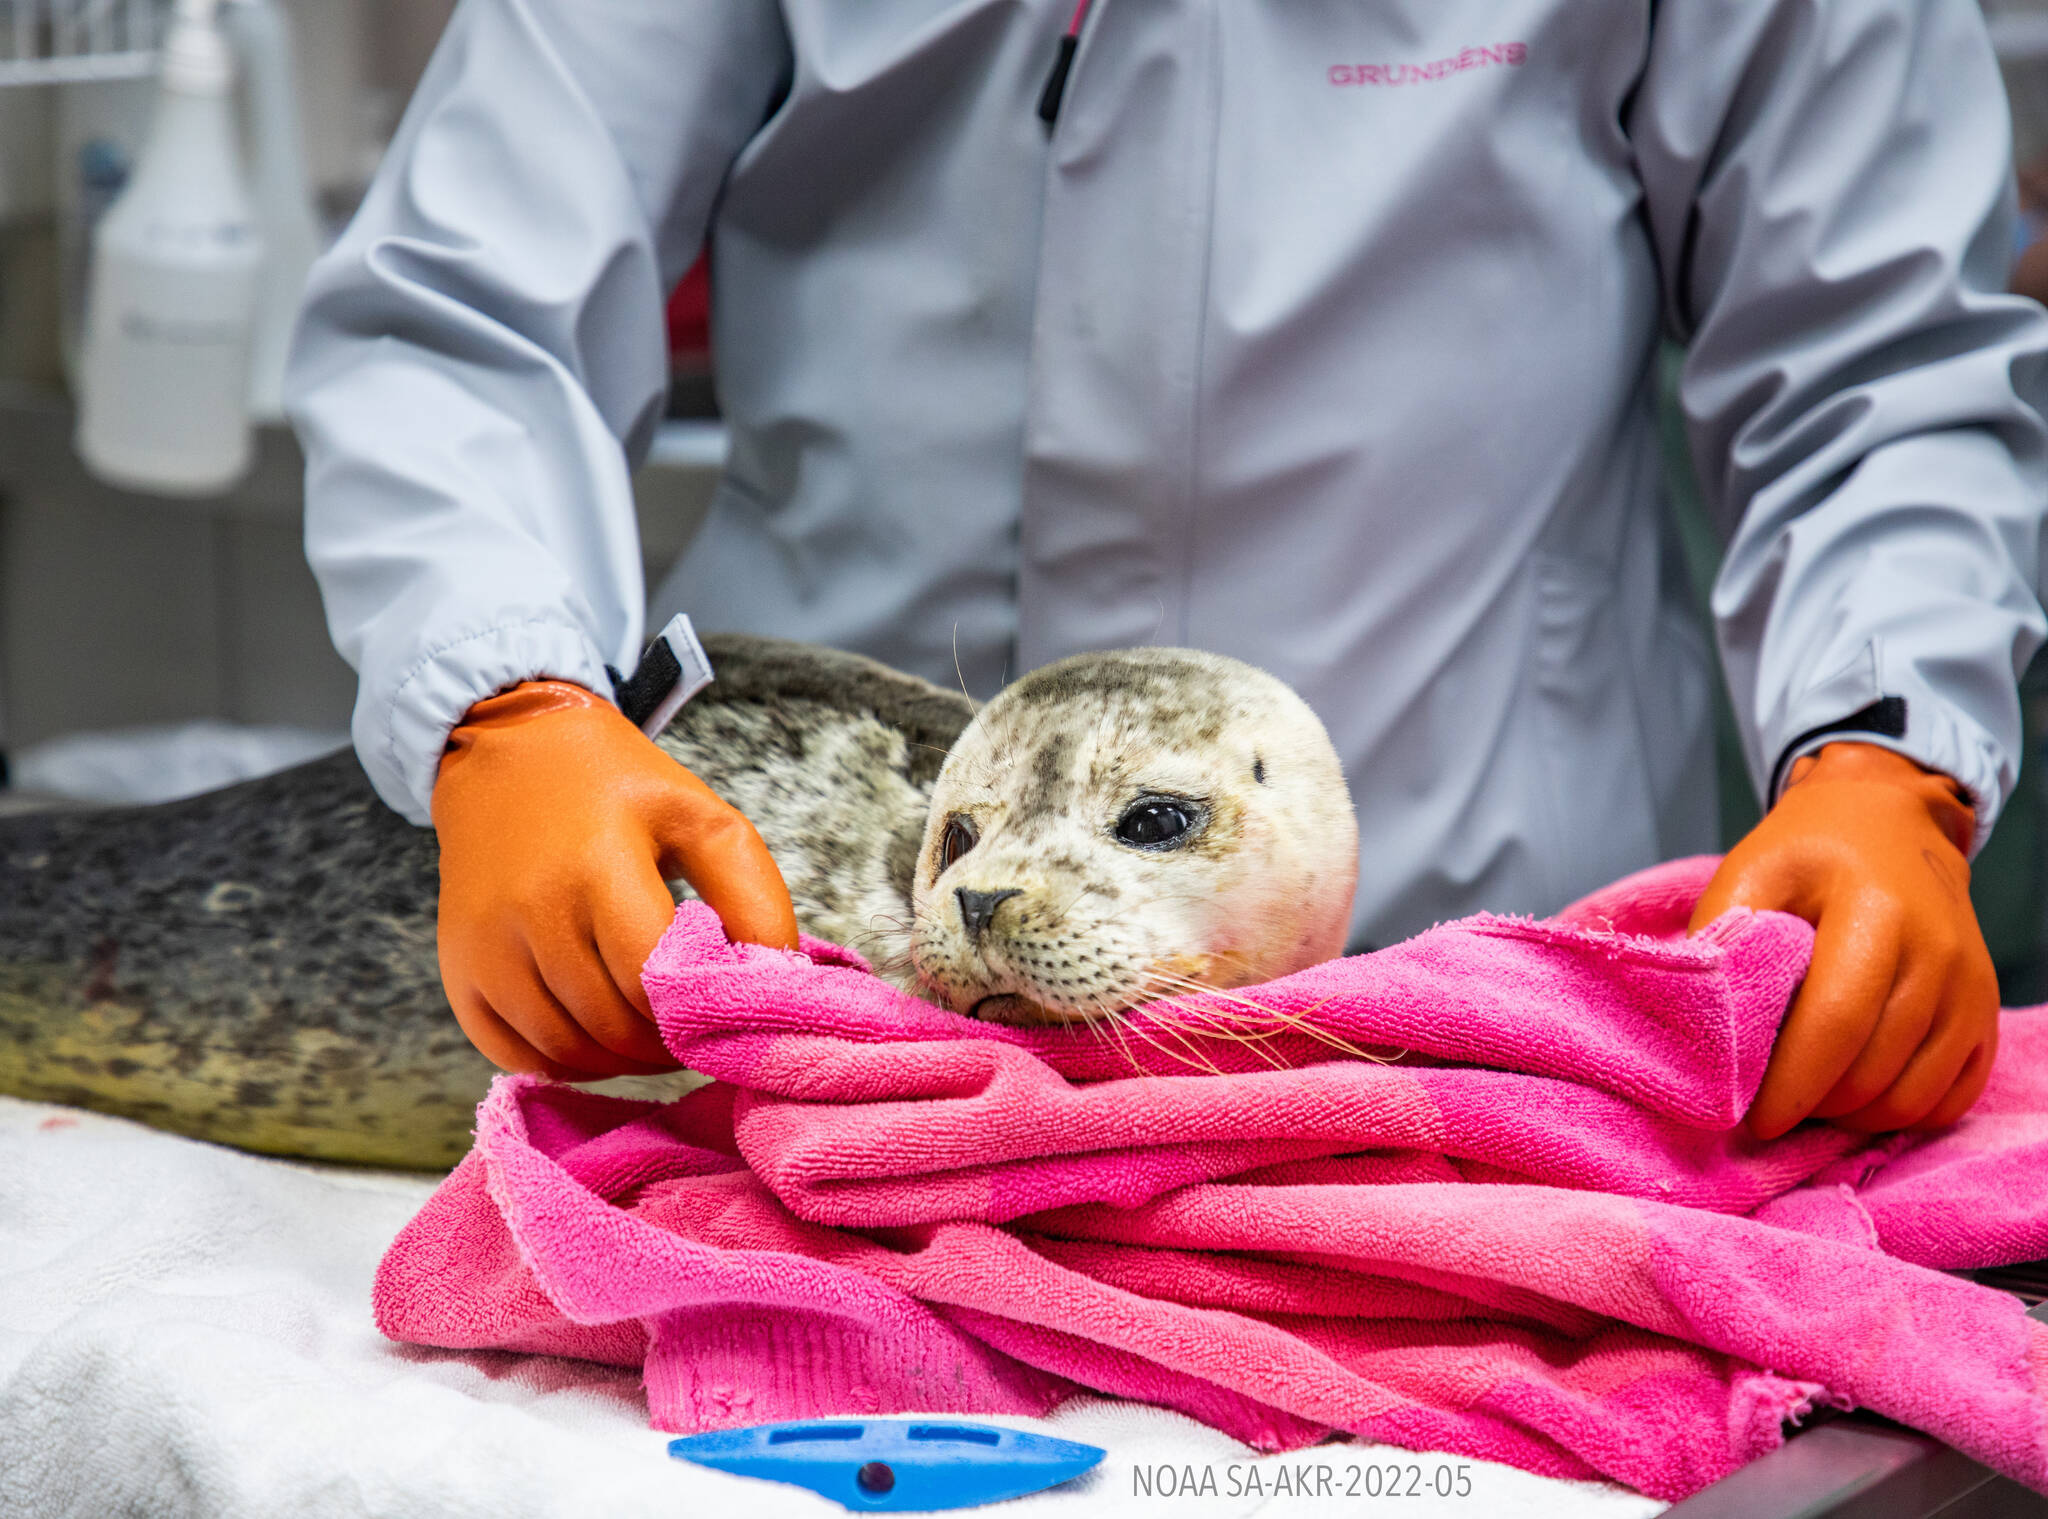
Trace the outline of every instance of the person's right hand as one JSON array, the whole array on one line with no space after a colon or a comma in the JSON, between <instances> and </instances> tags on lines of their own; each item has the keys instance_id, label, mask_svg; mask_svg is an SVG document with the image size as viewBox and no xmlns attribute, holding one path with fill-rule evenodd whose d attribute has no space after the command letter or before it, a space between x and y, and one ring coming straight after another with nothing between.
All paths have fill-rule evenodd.
<instances>
[{"instance_id":1,"label":"person's right hand","mask_svg":"<svg viewBox=\"0 0 2048 1519\"><path fill-rule=\"evenodd\" d=\"M659 1036L640 979L641 967L675 914L665 879L681 875L720 916L729 938L794 949L798 938L793 908L781 874L751 823L636 729L612 704L578 685L549 681L524 684L474 705L451 735L430 803L440 844L439 959L444 988L463 1031L480 1052L503 1068L580 1080L677 1068Z\"/></svg>"},{"instance_id":2,"label":"person's right hand","mask_svg":"<svg viewBox=\"0 0 2048 1519\"><path fill-rule=\"evenodd\" d=\"M1953 781L1881 746L1844 739L1795 762L1777 803L1724 860L1693 911L1693 932L1731 908L1774 909L1803 917L1817 929L1810 965L1778 1034L1745 1126L1757 1138L1774 1139L1811 1115L1867 1132L1947 1125L1970 1108L1987 1084L1999 1039L1997 976L1971 904L1967 855L1975 814Z\"/></svg>"}]
</instances>

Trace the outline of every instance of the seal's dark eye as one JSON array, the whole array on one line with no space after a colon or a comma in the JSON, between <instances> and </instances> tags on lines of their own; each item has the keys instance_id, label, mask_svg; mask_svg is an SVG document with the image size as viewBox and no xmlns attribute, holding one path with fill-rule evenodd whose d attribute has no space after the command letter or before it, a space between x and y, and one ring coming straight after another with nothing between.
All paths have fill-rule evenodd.
<instances>
[{"instance_id":1,"label":"seal's dark eye","mask_svg":"<svg viewBox=\"0 0 2048 1519\"><path fill-rule=\"evenodd\" d=\"M1140 799L1125 810L1116 825L1115 834L1120 841L1138 848L1161 849L1174 847L1190 837L1200 820L1200 813L1192 803L1165 798L1152 797Z\"/></svg>"},{"instance_id":2,"label":"seal's dark eye","mask_svg":"<svg viewBox=\"0 0 2048 1519\"><path fill-rule=\"evenodd\" d=\"M942 832L938 853L938 871L942 873L974 847L978 840L978 831L970 816L956 813L949 817Z\"/></svg>"}]
</instances>

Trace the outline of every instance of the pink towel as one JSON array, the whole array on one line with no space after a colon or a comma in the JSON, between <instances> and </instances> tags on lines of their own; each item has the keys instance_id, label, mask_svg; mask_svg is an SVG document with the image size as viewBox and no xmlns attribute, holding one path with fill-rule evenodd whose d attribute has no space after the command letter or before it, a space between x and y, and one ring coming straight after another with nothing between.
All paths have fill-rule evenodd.
<instances>
[{"instance_id":1,"label":"pink towel","mask_svg":"<svg viewBox=\"0 0 2048 1519\"><path fill-rule=\"evenodd\" d=\"M1336 1430L1574 1477L1602 1475L1675 1500L1769 1449L1815 1400L1864 1405L1936 1434L2030 1486L2048 1486L2048 1334L2011 1298L1933 1269L2048 1257L2048 1015L2007 1013L2002 1060L1981 1106L1941 1136L1869 1142L1819 1124L1762 1145L1735 1133L1812 944L1807 925L1779 914L1731 914L1688 942L1682 926L1714 862L1695 859L1630 877L1544 923L1477 917L1259 987L1153 1006L1120 1031L991 1027L895 992L846 951L808 940L799 954L728 944L708 910L685 905L643 976L669 1047L717 1081L675 1104L627 1103L523 1077L501 1079L480 1109L476 1147L392 1247L376 1283L379 1326L404 1341L562 1353L643 1367L653 1423L677 1431L808 1416L898 1411L1042 1413L1079 1388L1175 1407L1264 1449L1295 1448Z\"/></svg>"}]
</instances>

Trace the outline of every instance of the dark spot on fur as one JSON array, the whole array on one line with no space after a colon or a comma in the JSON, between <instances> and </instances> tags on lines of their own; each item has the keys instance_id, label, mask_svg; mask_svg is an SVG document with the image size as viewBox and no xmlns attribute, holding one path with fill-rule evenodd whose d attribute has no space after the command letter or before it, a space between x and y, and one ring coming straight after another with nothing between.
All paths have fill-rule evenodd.
<instances>
[{"instance_id":1,"label":"dark spot on fur","mask_svg":"<svg viewBox=\"0 0 2048 1519\"><path fill-rule=\"evenodd\" d=\"M1057 812L1067 790L1064 768L1070 741L1066 735L1055 735L1042 746L1033 758L1031 779L1025 795L1019 803L1019 811L1027 815L1048 818Z\"/></svg>"},{"instance_id":2,"label":"dark spot on fur","mask_svg":"<svg viewBox=\"0 0 2048 1519\"><path fill-rule=\"evenodd\" d=\"M114 975L118 952L118 943L110 938L102 938L92 947L88 978L82 991L87 1004L110 1000L114 995Z\"/></svg>"},{"instance_id":3,"label":"dark spot on fur","mask_svg":"<svg viewBox=\"0 0 2048 1519\"><path fill-rule=\"evenodd\" d=\"M267 1108L276 1106L276 1098L273 1085L268 1082L245 1080L238 1083L235 1089L235 1102L240 1106L252 1108Z\"/></svg>"},{"instance_id":4,"label":"dark spot on fur","mask_svg":"<svg viewBox=\"0 0 2048 1519\"><path fill-rule=\"evenodd\" d=\"M1005 698L1023 708L1063 705L1084 699L1128 697L1154 714L1149 725L1160 731L1187 720L1191 709L1221 727L1231 694L1227 681L1204 663L1180 650L1136 650L1061 661L1029 673L1009 689Z\"/></svg>"},{"instance_id":5,"label":"dark spot on fur","mask_svg":"<svg viewBox=\"0 0 2048 1519\"><path fill-rule=\"evenodd\" d=\"M1262 784L1266 783L1266 773L1262 757L1256 755L1253 770L1253 775L1256 783Z\"/></svg>"}]
</instances>

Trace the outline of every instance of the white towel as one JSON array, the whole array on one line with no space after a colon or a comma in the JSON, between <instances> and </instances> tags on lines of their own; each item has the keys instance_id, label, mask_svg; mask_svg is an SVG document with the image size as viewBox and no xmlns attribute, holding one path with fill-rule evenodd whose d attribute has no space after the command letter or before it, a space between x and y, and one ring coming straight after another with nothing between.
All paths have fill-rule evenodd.
<instances>
[{"instance_id":1,"label":"white towel","mask_svg":"<svg viewBox=\"0 0 2048 1519\"><path fill-rule=\"evenodd\" d=\"M426 1351L385 1342L369 1322L369 1281L384 1248L431 1191L434 1179L269 1161L75 1110L0 1098L0 1516L89 1519L301 1519L384 1514L413 1519L555 1519L559 1516L834 1515L842 1509L804 1490L731 1476L669 1460L665 1436L649 1429L637 1373L555 1358ZM1079 1399L1046 1421L1001 1421L1107 1447L1104 1466L1076 1483L1006 1505L1018 1515L1281 1516L1357 1513L1394 1481L1406 1495L1388 1508L1404 1515L1645 1517L1663 1505L1611 1486L1551 1481L1492 1464L1345 1443L1266 1458L1173 1413L1127 1405Z\"/></svg>"}]
</instances>

